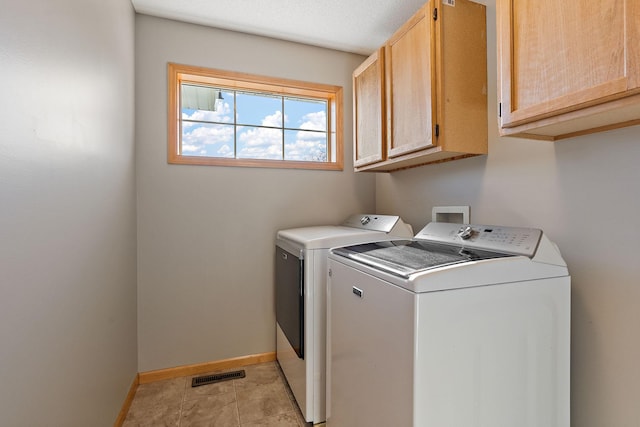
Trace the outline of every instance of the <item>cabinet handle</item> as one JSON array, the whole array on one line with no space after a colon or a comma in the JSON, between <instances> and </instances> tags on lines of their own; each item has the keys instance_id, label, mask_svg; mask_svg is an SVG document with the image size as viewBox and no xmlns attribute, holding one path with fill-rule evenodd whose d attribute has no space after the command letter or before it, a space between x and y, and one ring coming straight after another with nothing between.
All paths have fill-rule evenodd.
<instances>
[{"instance_id":1,"label":"cabinet handle","mask_svg":"<svg viewBox=\"0 0 640 427\"><path fill-rule=\"evenodd\" d=\"M360 289L354 286L352 288L352 292L357 296L360 298L364 297L363 296L363 291Z\"/></svg>"}]
</instances>

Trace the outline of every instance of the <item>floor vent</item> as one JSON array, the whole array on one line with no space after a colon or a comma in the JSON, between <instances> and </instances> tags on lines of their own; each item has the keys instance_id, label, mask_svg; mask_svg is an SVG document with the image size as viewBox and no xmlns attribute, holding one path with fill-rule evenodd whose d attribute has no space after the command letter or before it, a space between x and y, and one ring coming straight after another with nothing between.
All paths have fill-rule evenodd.
<instances>
[{"instance_id":1,"label":"floor vent","mask_svg":"<svg viewBox=\"0 0 640 427\"><path fill-rule=\"evenodd\" d=\"M194 387L210 384L223 381L241 378L245 377L245 370L238 370L240 371L235 371L217 374L202 376L193 378L191 386Z\"/></svg>"}]
</instances>

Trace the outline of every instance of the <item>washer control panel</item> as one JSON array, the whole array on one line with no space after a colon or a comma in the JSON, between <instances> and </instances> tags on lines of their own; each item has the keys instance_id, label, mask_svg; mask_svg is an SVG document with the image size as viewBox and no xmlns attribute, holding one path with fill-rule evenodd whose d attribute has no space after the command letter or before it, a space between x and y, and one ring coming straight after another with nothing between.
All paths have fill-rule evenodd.
<instances>
[{"instance_id":1,"label":"washer control panel","mask_svg":"<svg viewBox=\"0 0 640 427\"><path fill-rule=\"evenodd\" d=\"M528 228L495 226L459 224L433 222L428 224L414 237L418 240L425 240L477 249L482 249L504 253L533 257L543 232L538 229Z\"/></svg>"}]
</instances>

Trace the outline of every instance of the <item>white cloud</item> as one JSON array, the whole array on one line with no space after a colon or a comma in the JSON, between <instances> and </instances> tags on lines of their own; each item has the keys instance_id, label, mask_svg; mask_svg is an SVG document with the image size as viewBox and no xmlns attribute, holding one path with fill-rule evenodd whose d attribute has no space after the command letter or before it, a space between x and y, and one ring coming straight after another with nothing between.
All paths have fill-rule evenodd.
<instances>
[{"instance_id":1,"label":"white cloud","mask_svg":"<svg viewBox=\"0 0 640 427\"><path fill-rule=\"evenodd\" d=\"M297 132L295 142L285 144L285 155L287 160L316 161L326 161L327 155L326 134L322 133L303 131Z\"/></svg>"},{"instance_id":2,"label":"white cloud","mask_svg":"<svg viewBox=\"0 0 640 427\"><path fill-rule=\"evenodd\" d=\"M249 129L238 134L238 140L244 145L255 147L263 146L269 146L275 144L281 144L282 138L282 133L279 129L257 128L249 128Z\"/></svg>"},{"instance_id":3,"label":"white cloud","mask_svg":"<svg viewBox=\"0 0 640 427\"><path fill-rule=\"evenodd\" d=\"M210 122L233 123L233 112L229 104L230 103L223 103L223 108L218 111L211 111L199 110L195 111L191 114L182 113L182 119L185 120L208 121ZM183 124L183 128L186 127L197 125L197 123L191 123L187 122Z\"/></svg>"},{"instance_id":4,"label":"white cloud","mask_svg":"<svg viewBox=\"0 0 640 427\"><path fill-rule=\"evenodd\" d=\"M217 154L218 154L222 157L231 157L233 154L233 149L228 145L226 144L221 147L221 148L217 150Z\"/></svg>"},{"instance_id":5,"label":"white cloud","mask_svg":"<svg viewBox=\"0 0 640 427\"><path fill-rule=\"evenodd\" d=\"M183 153L193 155L210 156L233 157L233 149L228 147L230 142L233 147L234 129L232 125L193 123L183 122L182 149ZM212 112L198 111L189 117L197 120L210 116Z\"/></svg>"},{"instance_id":6,"label":"white cloud","mask_svg":"<svg viewBox=\"0 0 640 427\"><path fill-rule=\"evenodd\" d=\"M229 141L233 141L233 132L234 134L233 126L219 125L207 125L197 124L198 126L192 126L191 129L183 129L183 134L182 139L183 147L186 145L200 145L198 146L222 143L228 143Z\"/></svg>"},{"instance_id":7,"label":"white cloud","mask_svg":"<svg viewBox=\"0 0 640 427\"><path fill-rule=\"evenodd\" d=\"M303 121L299 128L306 130L313 130L326 131L326 111L318 111L320 112L309 113L303 116Z\"/></svg>"},{"instance_id":8,"label":"white cloud","mask_svg":"<svg viewBox=\"0 0 640 427\"><path fill-rule=\"evenodd\" d=\"M277 110L274 114L266 116L262 121L262 126L281 127L282 125L282 112Z\"/></svg>"},{"instance_id":9,"label":"white cloud","mask_svg":"<svg viewBox=\"0 0 640 427\"><path fill-rule=\"evenodd\" d=\"M238 157L243 158L270 159L282 159L282 131L277 129L259 128L244 128L247 129L238 133ZM269 116L262 122L267 122L271 116Z\"/></svg>"},{"instance_id":10,"label":"white cloud","mask_svg":"<svg viewBox=\"0 0 640 427\"><path fill-rule=\"evenodd\" d=\"M183 142L182 147L182 151L185 152L190 152L188 153L196 152L202 149L202 145L184 144Z\"/></svg>"}]
</instances>

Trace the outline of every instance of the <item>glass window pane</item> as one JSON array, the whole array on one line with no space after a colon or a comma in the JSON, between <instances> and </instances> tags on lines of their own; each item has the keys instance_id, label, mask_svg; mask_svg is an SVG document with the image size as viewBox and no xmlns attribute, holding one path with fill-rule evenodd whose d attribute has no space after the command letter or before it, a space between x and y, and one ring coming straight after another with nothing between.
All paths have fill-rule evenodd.
<instances>
[{"instance_id":1,"label":"glass window pane","mask_svg":"<svg viewBox=\"0 0 640 427\"><path fill-rule=\"evenodd\" d=\"M218 92L223 98L217 102L217 106L215 111L196 108L200 106L195 106L192 108L186 108L184 103L182 110L182 119L187 120L222 123L233 123L234 101L233 92L229 92L222 90L224 91Z\"/></svg>"},{"instance_id":2,"label":"glass window pane","mask_svg":"<svg viewBox=\"0 0 640 427\"><path fill-rule=\"evenodd\" d=\"M312 130L327 131L327 101L304 100L295 98L285 98L284 106L285 116L285 127L295 129Z\"/></svg>"},{"instance_id":3,"label":"glass window pane","mask_svg":"<svg viewBox=\"0 0 640 427\"><path fill-rule=\"evenodd\" d=\"M321 132L285 130L285 151L284 160L308 161L321 162L327 162L327 132Z\"/></svg>"},{"instance_id":4,"label":"glass window pane","mask_svg":"<svg viewBox=\"0 0 640 427\"><path fill-rule=\"evenodd\" d=\"M248 93L237 92L236 98L237 106L237 114L238 124L259 126L282 127L282 98L278 96L260 95Z\"/></svg>"},{"instance_id":5,"label":"glass window pane","mask_svg":"<svg viewBox=\"0 0 640 427\"><path fill-rule=\"evenodd\" d=\"M198 156L211 157L234 158L234 125L202 123L182 121L182 155L187 156Z\"/></svg>"},{"instance_id":6,"label":"glass window pane","mask_svg":"<svg viewBox=\"0 0 640 427\"><path fill-rule=\"evenodd\" d=\"M328 104L326 100L319 100L246 92L240 92L212 87L182 84L182 155L223 158L260 159L298 161L328 162L329 145L327 127ZM210 105L213 101L215 108Z\"/></svg>"},{"instance_id":7,"label":"glass window pane","mask_svg":"<svg viewBox=\"0 0 640 427\"><path fill-rule=\"evenodd\" d=\"M256 159L269 159L282 160L282 129L276 129L247 126L242 127L238 127L237 134L237 158Z\"/></svg>"}]
</instances>

